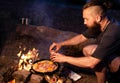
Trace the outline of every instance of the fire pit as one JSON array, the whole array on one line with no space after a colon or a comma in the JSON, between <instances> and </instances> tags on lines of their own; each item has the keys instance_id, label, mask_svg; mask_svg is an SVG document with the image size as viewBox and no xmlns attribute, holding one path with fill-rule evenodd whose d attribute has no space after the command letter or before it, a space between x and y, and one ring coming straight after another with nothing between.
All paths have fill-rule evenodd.
<instances>
[{"instance_id":1,"label":"fire pit","mask_svg":"<svg viewBox=\"0 0 120 83\"><path fill-rule=\"evenodd\" d=\"M51 83L63 83L65 81L65 77L62 75L61 75L62 73L61 72L63 68L63 65L61 65L57 63L50 61L52 60L46 59L39 59L38 57L39 53L38 55L38 50L34 48L31 50L30 50L26 53L24 53L20 50L18 54L17 55L19 58L19 62L16 70L12 71L9 70L5 75L9 74L9 71L12 77L11 80L9 79L10 81L6 83L42 83L46 82ZM22 49L25 50L25 49L26 48ZM11 70L13 69L12 67ZM9 75L8 76L9 78Z\"/></svg>"}]
</instances>

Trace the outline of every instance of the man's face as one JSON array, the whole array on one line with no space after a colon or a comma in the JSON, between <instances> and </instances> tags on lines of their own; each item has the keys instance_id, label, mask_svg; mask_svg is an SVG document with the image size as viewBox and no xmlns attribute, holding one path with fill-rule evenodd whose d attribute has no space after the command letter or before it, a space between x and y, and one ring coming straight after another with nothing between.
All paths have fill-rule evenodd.
<instances>
[{"instance_id":1,"label":"man's face","mask_svg":"<svg viewBox=\"0 0 120 83\"><path fill-rule=\"evenodd\" d=\"M101 27L99 23L96 21L96 17L95 14L88 9L84 10L83 11L83 15L84 23L88 28L89 29L96 31L99 31Z\"/></svg>"}]
</instances>

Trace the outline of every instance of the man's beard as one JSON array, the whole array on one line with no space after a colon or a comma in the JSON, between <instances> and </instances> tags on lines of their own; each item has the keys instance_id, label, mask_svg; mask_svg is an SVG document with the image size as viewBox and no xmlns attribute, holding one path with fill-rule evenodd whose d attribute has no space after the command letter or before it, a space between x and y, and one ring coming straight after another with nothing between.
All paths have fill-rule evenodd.
<instances>
[{"instance_id":1,"label":"man's beard","mask_svg":"<svg viewBox=\"0 0 120 83\"><path fill-rule=\"evenodd\" d=\"M88 26L87 26L92 33L97 35L98 34L101 32L100 28L101 28L100 24L99 24L95 22L94 21L94 25L90 27Z\"/></svg>"}]
</instances>

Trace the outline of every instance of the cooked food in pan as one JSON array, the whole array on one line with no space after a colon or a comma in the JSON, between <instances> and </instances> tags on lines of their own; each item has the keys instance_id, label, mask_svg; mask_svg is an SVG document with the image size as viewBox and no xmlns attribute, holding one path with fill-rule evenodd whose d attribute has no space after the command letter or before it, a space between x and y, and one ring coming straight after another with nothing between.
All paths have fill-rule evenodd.
<instances>
[{"instance_id":1,"label":"cooked food in pan","mask_svg":"<svg viewBox=\"0 0 120 83\"><path fill-rule=\"evenodd\" d=\"M49 60L43 60L38 62L34 64L33 65L33 69L38 72L44 73L48 72L52 72L58 68L58 65L55 63Z\"/></svg>"}]
</instances>

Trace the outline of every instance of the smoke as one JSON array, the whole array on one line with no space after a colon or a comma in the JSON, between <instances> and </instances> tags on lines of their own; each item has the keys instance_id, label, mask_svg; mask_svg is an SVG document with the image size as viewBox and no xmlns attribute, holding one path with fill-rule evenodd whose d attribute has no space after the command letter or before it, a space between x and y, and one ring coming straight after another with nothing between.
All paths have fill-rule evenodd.
<instances>
[{"instance_id":1,"label":"smoke","mask_svg":"<svg viewBox=\"0 0 120 83\"><path fill-rule=\"evenodd\" d=\"M61 2L60 1L58 2L59 1L52 2L52 0L33 0L26 3L27 4L22 4L22 9L20 6L19 11L20 11L19 14L20 16L18 17L23 18L28 18L29 20L29 24L34 25L38 25L42 26L40 25L49 26L53 26L53 22L56 18L56 14L57 16L60 12L61 14L61 11L65 5Z\"/></svg>"},{"instance_id":2,"label":"smoke","mask_svg":"<svg viewBox=\"0 0 120 83\"><path fill-rule=\"evenodd\" d=\"M36 0L37 1L34 1L28 9L29 11L30 12L26 14L29 14L30 23L34 25L43 25L50 26L51 25L53 20L52 21L52 16L50 16L49 11L51 10L48 10L48 4L45 2L40 1Z\"/></svg>"},{"instance_id":3,"label":"smoke","mask_svg":"<svg viewBox=\"0 0 120 83\"><path fill-rule=\"evenodd\" d=\"M30 0L28 4L28 1L22 5L20 4L19 3L19 8L17 9L19 12L19 17L22 18L28 18L29 20L29 24L32 25L42 26L46 26L62 30L67 30L72 31L74 26L75 27L76 27L75 29L74 27L74 31L78 31L77 29L78 26L78 28L83 25L81 25L82 21L81 22L82 15L80 11L81 11L81 6L71 4L71 2L64 2L59 0L57 1L53 0L53 3L52 0L31 0L31 2ZM73 21L74 20L76 21Z\"/></svg>"}]
</instances>

